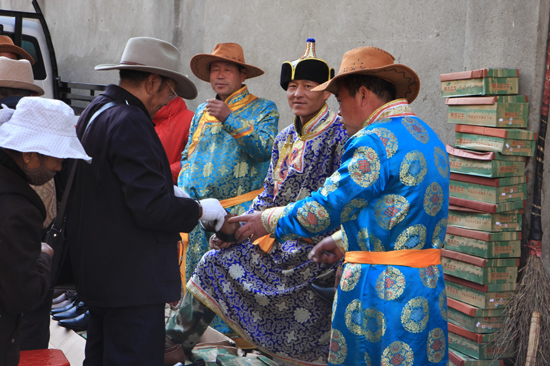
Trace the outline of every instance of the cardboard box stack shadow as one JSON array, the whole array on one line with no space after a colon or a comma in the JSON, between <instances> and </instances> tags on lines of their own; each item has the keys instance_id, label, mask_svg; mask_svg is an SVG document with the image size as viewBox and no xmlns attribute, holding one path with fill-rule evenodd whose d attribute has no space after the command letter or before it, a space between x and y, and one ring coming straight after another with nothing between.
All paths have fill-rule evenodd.
<instances>
[{"instance_id":1,"label":"cardboard box stack shadow","mask_svg":"<svg viewBox=\"0 0 550 366\"><path fill-rule=\"evenodd\" d=\"M503 310L517 286L519 259L521 255L521 233L527 190L527 178L525 174L526 158L534 155L537 133L526 130L528 119L528 98L518 94L519 71L515 69L481 69L440 75L441 93L448 106L447 122L455 126L455 144L447 146L451 172L448 226L446 240L442 255L442 265L447 286L450 365L501 365L511 352L499 351L491 344L495 333L502 325Z\"/></svg>"}]
</instances>

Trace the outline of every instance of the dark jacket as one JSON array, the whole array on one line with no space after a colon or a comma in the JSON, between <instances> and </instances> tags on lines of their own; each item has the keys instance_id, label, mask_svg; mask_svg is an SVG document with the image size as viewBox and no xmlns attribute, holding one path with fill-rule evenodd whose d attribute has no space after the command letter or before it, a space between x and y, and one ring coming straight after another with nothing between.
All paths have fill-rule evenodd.
<instances>
[{"instance_id":1,"label":"dark jacket","mask_svg":"<svg viewBox=\"0 0 550 366\"><path fill-rule=\"evenodd\" d=\"M91 165L79 160L67 220L67 234L79 297L88 305L103 307L115 307L145 305L177 301L180 296L181 284L177 248L180 232L189 232L197 225L199 217L199 206L194 200L175 197L170 168L164 149L154 129L153 123L141 101L117 85L109 85L105 91L92 102L80 117L77 126L77 133L88 155L93 158ZM117 100L117 105L103 112L95 119L84 137L85 124L102 105Z\"/></svg>"},{"instance_id":2,"label":"dark jacket","mask_svg":"<svg viewBox=\"0 0 550 366\"><path fill-rule=\"evenodd\" d=\"M14 161L0 148L0 365L9 366L18 364L19 358L19 337L22 314L31 310L42 302L48 293L50 285L50 274L51 258L46 254L41 252L41 243L42 225L46 215L44 205L41 199L29 185L24 174Z\"/></svg>"}]
</instances>

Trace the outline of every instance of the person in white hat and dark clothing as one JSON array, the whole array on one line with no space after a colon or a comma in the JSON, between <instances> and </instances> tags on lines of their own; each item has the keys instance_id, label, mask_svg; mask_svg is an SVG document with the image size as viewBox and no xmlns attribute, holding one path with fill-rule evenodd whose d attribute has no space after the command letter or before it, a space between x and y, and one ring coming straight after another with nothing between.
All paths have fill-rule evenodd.
<instances>
[{"instance_id":1,"label":"person in white hat and dark clothing","mask_svg":"<svg viewBox=\"0 0 550 366\"><path fill-rule=\"evenodd\" d=\"M44 204L41 199L29 184L40 186L51 180L60 169L62 161L67 158L90 160L77 138L74 126L75 118L73 110L61 101L35 97L25 97L20 100L15 111L5 106L0 111L0 364L6 366L19 365L19 345L23 314L31 311L44 302L50 291L50 272L53 250L48 244L42 242L42 225L46 215Z\"/></svg>"},{"instance_id":2,"label":"person in white hat and dark clothing","mask_svg":"<svg viewBox=\"0 0 550 366\"><path fill-rule=\"evenodd\" d=\"M214 222L217 228L222 226L226 213L217 199L196 200L176 196L169 164L165 151L154 129L152 119L158 110L177 95L187 99L195 99L197 92L194 84L180 72L180 52L176 47L166 41L145 37L129 39L119 64L96 66L96 70L119 70L120 80L118 85L108 85L105 91L94 100L81 115L77 124L77 133L86 151L94 159L91 165L78 164L72 195L67 216L67 232L79 299L87 304L90 312L84 365L115 365L119 364L153 366L163 364L164 344L164 309L167 302L179 301L181 286L177 246L180 232L190 232L200 220Z\"/></svg>"},{"instance_id":3,"label":"person in white hat and dark clothing","mask_svg":"<svg viewBox=\"0 0 550 366\"><path fill-rule=\"evenodd\" d=\"M21 98L29 96L41 96L45 93L42 88L34 83L33 69L31 65L33 61L31 56L19 47L15 46L8 36L0 36L0 73L0 105L5 105L10 108L15 109ZM53 289L50 294L44 298L43 303L32 311L26 313L21 327L20 350L26 350L41 349L48 348L50 333L50 313L53 294ZM55 183L53 179L40 186L30 185L43 200L46 210L46 218L43 223L44 228L48 227L55 217L57 212L57 199Z\"/></svg>"}]
</instances>

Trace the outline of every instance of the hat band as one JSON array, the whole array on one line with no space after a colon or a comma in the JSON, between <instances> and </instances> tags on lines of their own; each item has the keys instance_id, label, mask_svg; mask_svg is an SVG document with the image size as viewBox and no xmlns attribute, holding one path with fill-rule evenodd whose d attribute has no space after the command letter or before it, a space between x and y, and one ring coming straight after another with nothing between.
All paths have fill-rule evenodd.
<instances>
[{"instance_id":1,"label":"hat band","mask_svg":"<svg viewBox=\"0 0 550 366\"><path fill-rule=\"evenodd\" d=\"M120 64L129 65L135 65L144 66L144 64L135 62L127 61L121 61Z\"/></svg>"}]
</instances>

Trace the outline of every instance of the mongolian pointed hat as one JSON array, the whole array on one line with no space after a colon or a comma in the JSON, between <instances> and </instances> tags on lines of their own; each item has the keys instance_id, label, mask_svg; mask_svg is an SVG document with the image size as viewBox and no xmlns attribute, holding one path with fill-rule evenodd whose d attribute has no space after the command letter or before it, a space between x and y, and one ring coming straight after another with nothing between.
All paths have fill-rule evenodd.
<instances>
[{"instance_id":1,"label":"mongolian pointed hat","mask_svg":"<svg viewBox=\"0 0 550 366\"><path fill-rule=\"evenodd\" d=\"M315 39L309 37L306 42L306 48L304 54L299 58L293 61L287 61L283 63L281 71L280 84L283 89L286 90L290 81L295 80L310 80L322 84L331 79L334 75L334 69L329 66L324 60L317 58L315 51Z\"/></svg>"}]
</instances>

